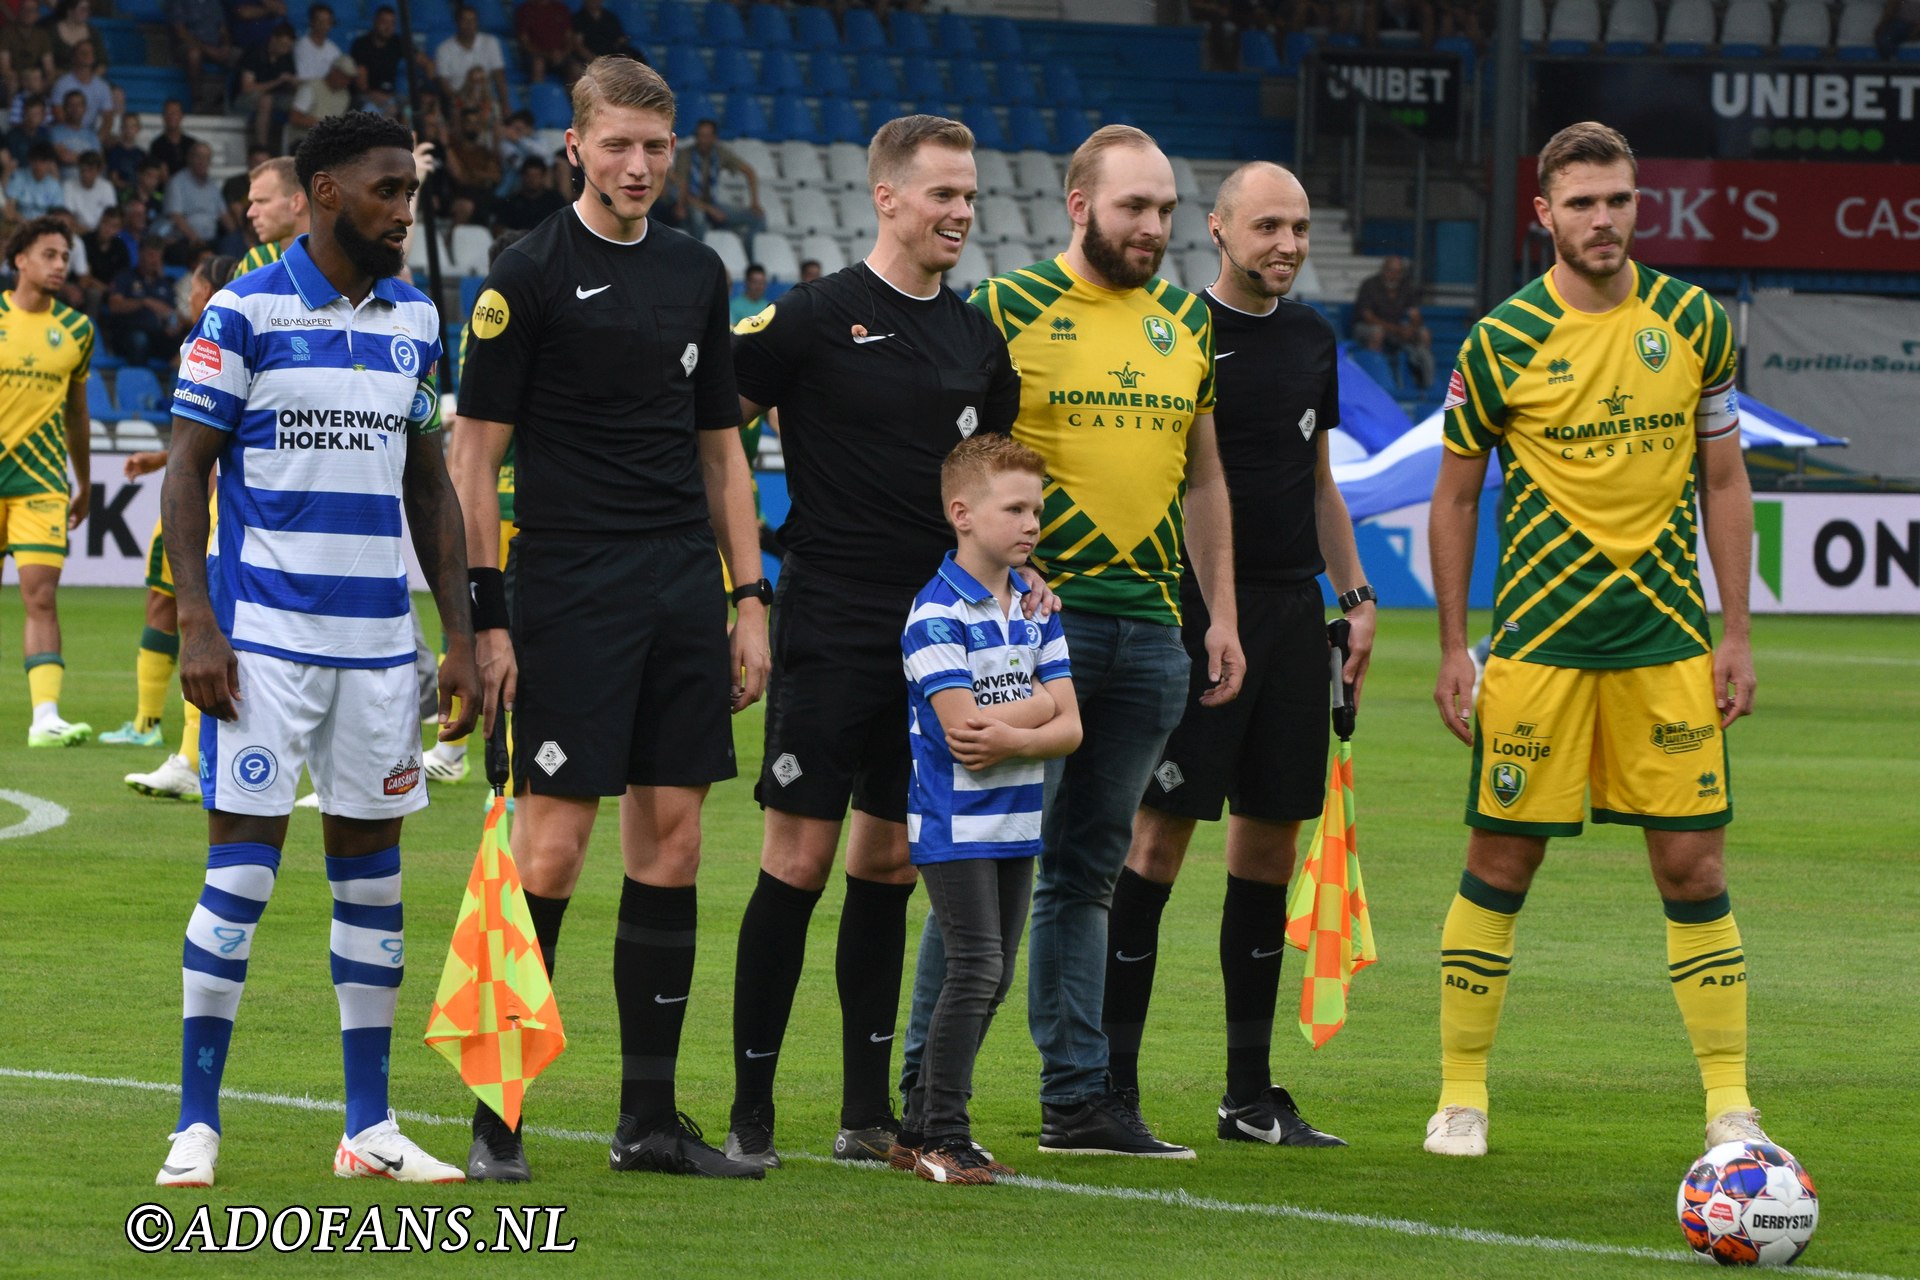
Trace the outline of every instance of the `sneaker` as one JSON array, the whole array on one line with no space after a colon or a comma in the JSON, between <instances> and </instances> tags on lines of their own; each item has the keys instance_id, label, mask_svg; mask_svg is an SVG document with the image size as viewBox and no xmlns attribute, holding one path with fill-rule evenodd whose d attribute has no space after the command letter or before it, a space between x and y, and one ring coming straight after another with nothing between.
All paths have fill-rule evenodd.
<instances>
[{"instance_id":1,"label":"sneaker","mask_svg":"<svg viewBox=\"0 0 1920 1280\"><path fill-rule=\"evenodd\" d=\"M1427 1124L1424 1148L1427 1152L1440 1155L1466 1157L1484 1156L1487 1152L1489 1121L1487 1113L1478 1108L1450 1104L1437 1112Z\"/></svg>"},{"instance_id":2,"label":"sneaker","mask_svg":"<svg viewBox=\"0 0 1920 1280\"><path fill-rule=\"evenodd\" d=\"M205 1123L197 1123L169 1136L173 1146L155 1178L156 1186L204 1188L213 1186L221 1136Z\"/></svg>"},{"instance_id":3,"label":"sneaker","mask_svg":"<svg viewBox=\"0 0 1920 1280\"><path fill-rule=\"evenodd\" d=\"M705 1143L700 1127L685 1113L677 1113L674 1121L650 1131L641 1131L634 1116L620 1115L610 1150L610 1167L616 1171L647 1171L694 1176L763 1179L765 1167L731 1158Z\"/></svg>"},{"instance_id":4,"label":"sneaker","mask_svg":"<svg viewBox=\"0 0 1920 1280\"><path fill-rule=\"evenodd\" d=\"M887 1161L888 1167L894 1170L911 1171L915 1169L924 1141L920 1134L903 1130L895 1138L889 1150Z\"/></svg>"},{"instance_id":5,"label":"sneaker","mask_svg":"<svg viewBox=\"0 0 1920 1280\"><path fill-rule=\"evenodd\" d=\"M1114 1155L1174 1159L1193 1159L1195 1154L1190 1148L1161 1141L1151 1133L1136 1107L1123 1094L1111 1091L1076 1104L1064 1105L1042 1103L1042 1123L1038 1150L1053 1154Z\"/></svg>"},{"instance_id":6,"label":"sneaker","mask_svg":"<svg viewBox=\"0 0 1920 1280\"><path fill-rule=\"evenodd\" d=\"M530 1173L520 1132L507 1126L502 1118L489 1110L483 1115L476 1115L473 1127L474 1138L466 1160L466 1176L468 1181L530 1182Z\"/></svg>"},{"instance_id":7,"label":"sneaker","mask_svg":"<svg viewBox=\"0 0 1920 1280\"><path fill-rule=\"evenodd\" d=\"M200 780L196 772L181 754L170 754L158 768L149 773L131 773L124 776L124 783L140 794L161 798L171 798L198 802L202 797Z\"/></svg>"},{"instance_id":8,"label":"sneaker","mask_svg":"<svg viewBox=\"0 0 1920 1280\"><path fill-rule=\"evenodd\" d=\"M1757 1109L1736 1109L1725 1112L1708 1122L1705 1129L1706 1148L1710 1150L1722 1144L1732 1142L1773 1144L1773 1140L1760 1127Z\"/></svg>"},{"instance_id":9,"label":"sneaker","mask_svg":"<svg viewBox=\"0 0 1920 1280\"><path fill-rule=\"evenodd\" d=\"M967 1138L955 1137L919 1152L913 1171L921 1178L930 1182L963 1185L991 1185L996 1180L976 1147Z\"/></svg>"},{"instance_id":10,"label":"sneaker","mask_svg":"<svg viewBox=\"0 0 1920 1280\"><path fill-rule=\"evenodd\" d=\"M160 724L156 722L144 731L140 730L133 721L128 721L119 729L102 733L97 740L105 745L130 745L146 747L158 747L163 745L164 741Z\"/></svg>"},{"instance_id":11,"label":"sneaker","mask_svg":"<svg viewBox=\"0 0 1920 1280\"><path fill-rule=\"evenodd\" d=\"M733 1121L722 1148L723 1154L733 1162L757 1165L765 1169L780 1168L782 1163L773 1143L772 1125L773 1119L771 1106L759 1107Z\"/></svg>"},{"instance_id":12,"label":"sneaker","mask_svg":"<svg viewBox=\"0 0 1920 1280\"><path fill-rule=\"evenodd\" d=\"M987 1150L978 1143L974 1141L973 1146L975 1152L984 1163L988 1171L995 1178L1018 1176L1017 1171L997 1160L991 1151Z\"/></svg>"},{"instance_id":13,"label":"sneaker","mask_svg":"<svg viewBox=\"0 0 1920 1280\"><path fill-rule=\"evenodd\" d=\"M401 1182L426 1183L460 1183L466 1180L464 1170L433 1157L399 1131L394 1112L390 1109L386 1119L350 1137L343 1136L334 1156L334 1174L341 1178L378 1177Z\"/></svg>"},{"instance_id":14,"label":"sneaker","mask_svg":"<svg viewBox=\"0 0 1920 1280\"><path fill-rule=\"evenodd\" d=\"M1230 1096L1223 1096L1218 1111L1218 1136L1223 1140L1259 1142L1283 1146L1320 1147L1338 1147L1347 1145L1342 1139L1316 1129L1301 1116L1287 1089L1275 1086L1263 1091L1253 1102L1243 1106L1237 1105Z\"/></svg>"},{"instance_id":15,"label":"sneaker","mask_svg":"<svg viewBox=\"0 0 1920 1280\"><path fill-rule=\"evenodd\" d=\"M463 748L456 757L441 746L436 746L425 753L424 761L426 776L429 782L448 784L462 783L468 778L471 768L468 754Z\"/></svg>"},{"instance_id":16,"label":"sneaker","mask_svg":"<svg viewBox=\"0 0 1920 1280\"><path fill-rule=\"evenodd\" d=\"M839 1130L833 1143L832 1156L837 1161L888 1163L891 1158L891 1152L900 1129L900 1122L891 1115L872 1127L850 1128L843 1127Z\"/></svg>"},{"instance_id":17,"label":"sneaker","mask_svg":"<svg viewBox=\"0 0 1920 1280\"><path fill-rule=\"evenodd\" d=\"M53 748L74 746L88 741L93 735L92 727L85 723L70 723L56 717L29 728L28 747L33 748Z\"/></svg>"}]
</instances>

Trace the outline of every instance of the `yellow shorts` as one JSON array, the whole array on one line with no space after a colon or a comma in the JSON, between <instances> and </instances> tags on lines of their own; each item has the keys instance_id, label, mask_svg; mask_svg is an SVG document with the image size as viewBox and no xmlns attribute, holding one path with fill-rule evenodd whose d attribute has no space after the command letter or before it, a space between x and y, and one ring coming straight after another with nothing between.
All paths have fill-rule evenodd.
<instances>
[{"instance_id":1,"label":"yellow shorts","mask_svg":"<svg viewBox=\"0 0 1920 1280\"><path fill-rule=\"evenodd\" d=\"M150 589L171 597L175 594L170 566L165 554L163 542L161 521L157 520L148 545L146 583Z\"/></svg>"},{"instance_id":2,"label":"yellow shorts","mask_svg":"<svg viewBox=\"0 0 1920 1280\"><path fill-rule=\"evenodd\" d=\"M508 559L512 540L517 533L517 523L502 519L500 529L499 558L497 562L497 567L504 571L508 564Z\"/></svg>"},{"instance_id":3,"label":"yellow shorts","mask_svg":"<svg viewBox=\"0 0 1920 1280\"><path fill-rule=\"evenodd\" d=\"M1625 669L1580 669L1489 658L1475 707L1473 769L1466 814L1467 825L1495 832L1540 836L1579 835L1588 802L1595 823L1620 823L1664 830L1697 830L1724 826L1732 817L1727 755L1712 686L1712 655L1706 654L1668 664Z\"/></svg>"},{"instance_id":4,"label":"yellow shorts","mask_svg":"<svg viewBox=\"0 0 1920 1280\"><path fill-rule=\"evenodd\" d=\"M33 565L62 569L68 549L69 496L64 493L40 493L0 498L0 557L11 553L17 566Z\"/></svg>"}]
</instances>

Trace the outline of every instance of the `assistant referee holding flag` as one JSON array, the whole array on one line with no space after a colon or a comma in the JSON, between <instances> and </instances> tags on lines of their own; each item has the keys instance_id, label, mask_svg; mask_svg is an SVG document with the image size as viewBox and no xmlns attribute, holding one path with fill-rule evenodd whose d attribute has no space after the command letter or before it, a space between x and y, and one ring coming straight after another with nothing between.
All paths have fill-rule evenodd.
<instances>
[{"instance_id":1,"label":"assistant referee holding flag","mask_svg":"<svg viewBox=\"0 0 1920 1280\"><path fill-rule=\"evenodd\" d=\"M870 143L868 174L879 223L877 242L865 261L795 289L736 328L735 354L744 417L777 406L793 506L781 534L788 552L777 591L775 663L768 695L764 762L755 795L766 811L760 876L742 923L735 980L734 1039L736 1084L727 1154L774 1167L772 1083L804 958L808 922L828 879L850 798L854 807L836 965L843 1026L843 1100L836 1158L884 1161L899 1130L891 1108L889 1070L904 956L907 902L915 882L905 826L909 775L907 686L901 677L899 633L915 598L952 544L940 492L941 463L956 444L978 432L1009 434L1019 406L1019 381L1005 341L985 315L942 286L972 228L976 178L970 129L940 116L914 115L882 125Z\"/></svg>"},{"instance_id":2,"label":"assistant referee holding flag","mask_svg":"<svg viewBox=\"0 0 1920 1280\"><path fill-rule=\"evenodd\" d=\"M674 94L645 64L611 55L594 60L574 85L566 149L586 181L581 196L500 255L472 312L454 469L466 514L487 721L513 706L519 824L514 847L543 956L551 971L562 916L579 875L601 797L619 794L625 875L613 959L623 1067L612 1167L715 1176L762 1177L762 1168L725 1159L676 1108L673 1074L693 968L701 809L709 784L735 775L729 715L759 698L768 668L765 580L734 593L740 614L730 636L717 534L738 580L760 561L749 470L735 431L741 419L729 343L726 272L712 249L647 217L673 159ZM480 1106L468 1171L474 1179L525 1180L529 1174L518 1134ZM510 627L498 557L497 471L509 439L516 445L519 574Z\"/></svg>"}]
</instances>

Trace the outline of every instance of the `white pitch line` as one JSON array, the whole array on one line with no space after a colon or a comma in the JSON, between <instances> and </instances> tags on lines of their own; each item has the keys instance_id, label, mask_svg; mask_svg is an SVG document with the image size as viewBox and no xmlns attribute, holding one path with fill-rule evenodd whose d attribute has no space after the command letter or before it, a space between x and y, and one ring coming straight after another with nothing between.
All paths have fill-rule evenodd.
<instances>
[{"instance_id":1,"label":"white pitch line","mask_svg":"<svg viewBox=\"0 0 1920 1280\"><path fill-rule=\"evenodd\" d=\"M1607 1244L1538 1235L1528 1236L1400 1218L1338 1212L1277 1203L1231 1201L1195 1195L1183 1189L1161 1190L1076 1183L1029 1175L1016 1175L999 1180L1004 1185L1058 1194L1141 1203L1194 1211L1284 1218L1414 1237L1566 1254L1631 1258L1659 1262L1696 1264L1699 1260L1693 1253ZM86 1085L178 1095L178 1084L94 1076L77 1073L0 1067L0 1078ZM222 1089L222 1101L249 1102L309 1111L342 1112L345 1103L308 1096ZM1904 1280L1890 1275L1794 1265L1793 1274L1840 1280ZM606 1145L606 1133L528 1125L525 1131L538 1136ZM863 1170L884 1171L884 1165L843 1163L811 1152L782 1152L782 1158ZM428 1125L466 1127L471 1120L413 1111L395 1111L399 1118Z\"/></svg>"},{"instance_id":2,"label":"white pitch line","mask_svg":"<svg viewBox=\"0 0 1920 1280\"><path fill-rule=\"evenodd\" d=\"M25 818L0 830L0 840L26 837L61 826L69 820L69 811L57 803L17 791L0 789L0 799L26 810Z\"/></svg>"}]
</instances>

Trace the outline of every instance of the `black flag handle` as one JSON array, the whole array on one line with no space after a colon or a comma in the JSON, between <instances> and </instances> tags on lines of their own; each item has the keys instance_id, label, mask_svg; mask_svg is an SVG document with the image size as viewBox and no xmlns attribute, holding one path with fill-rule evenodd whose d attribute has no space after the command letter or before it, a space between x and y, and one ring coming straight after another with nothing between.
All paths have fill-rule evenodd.
<instances>
[{"instance_id":1,"label":"black flag handle","mask_svg":"<svg viewBox=\"0 0 1920 1280\"><path fill-rule=\"evenodd\" d=\"M497 701L492 731L487 734L485 748L485 767L487 780L497 794L502 794L509 781L509 755L507 733L508 711L503 701Z\"/></svg>"},{"instance_id":2,"label":"black flag handle","mask_svg":"<svg viewBox=\"0 0 1920 1280\"><path fill-rule=\"evenodd\" d=\"M1327 629L1330 651L1331 713L1333 731L1343 741L1351 740L1355 727L1356 711L1353 685L1343 679L1343 672L1349 656L1351 624L1345 617L1328 622Z\"/></svg>"}]
</instances>

